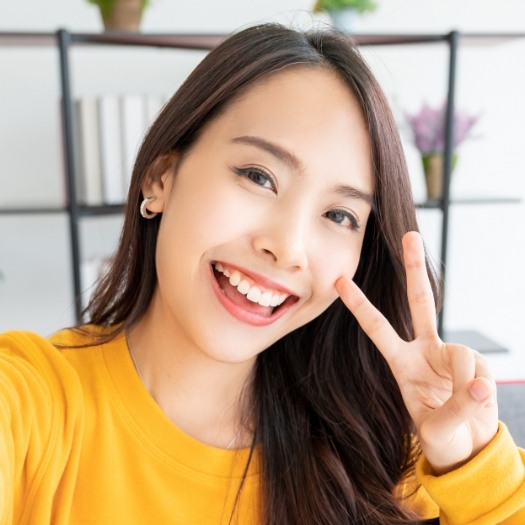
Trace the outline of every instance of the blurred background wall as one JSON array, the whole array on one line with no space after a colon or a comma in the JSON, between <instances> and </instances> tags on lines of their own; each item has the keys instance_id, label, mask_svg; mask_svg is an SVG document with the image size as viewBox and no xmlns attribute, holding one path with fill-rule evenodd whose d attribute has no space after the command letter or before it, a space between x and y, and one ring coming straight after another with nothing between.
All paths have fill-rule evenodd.
<instances>
[{"instance_id":1,"label":"blurred background wall","mask_svg":"<svg viewBox=\"0 0 525 525\"><path fill-rule=\"evenodd\" d=\"M525 161L525 38L501 42L461 45L458 64L457 106L481 116L472 139L461 146L451 189L452 199L500 196L521 198L518 204L453 205L450 218L448 275L445 322L448 329L476 329L505 346L510 352L489 356L498 377L525 377L525 344L523 335L525 284L522 267L525 256ZM57 51L52 47L4 48L0 48L0 208L19 206L55 206L64 203ZM0 215L0 330L23 328L46 334L74 322L66 215ZM72 56L73 91L76 96L131 93L171 94L204 54L200 52L146 49L100 48L76 48ZM525 32L525 3L517 0L379 0L379 9L357 21L357 33L445 33L454 29L463 32ZM362 51L375 71L391 101L403 135L416 201L426 200L420 158L410 140L404 114L417 110L425 102L438 106L446 97L447 47L443 44L367 48ZM187 3L174 0L152 0L143 20L142 32L197 32L228 33L253 23L275 21L299 27L328 23L325 16L311 14L313 0L193 0ZM97 32L103 29L96 8L83 0L4 0L0 23L0 31L56 31L59 27L78 32ZM82 224L83 255L87 258L110 254L119 235L120 217L85 219ZM425 239L435 258L439 255L440 211L423 209L419 215Z\"/></svg>"}]
</instances>

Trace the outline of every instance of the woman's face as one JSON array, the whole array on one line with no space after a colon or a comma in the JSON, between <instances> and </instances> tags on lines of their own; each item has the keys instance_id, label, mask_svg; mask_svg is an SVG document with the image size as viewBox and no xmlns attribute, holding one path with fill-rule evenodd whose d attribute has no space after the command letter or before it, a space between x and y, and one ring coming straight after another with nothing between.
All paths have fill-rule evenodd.
<instances>
[{"instance_id":1,"label":"woman's face","mask_svg":"<svg viewBox=\"0 0 525 525\"><path fill-rule=\"evenodd\" d=\"M317 67L300 66L279 72L256 84L205 127L199 139L180 163L175 177L165 172L161 181L143 187L144 194L158 197L147 209L162 212L156 255L158 284L150 310L159 329L169 333L171 340L223 362L246 362L286 334L310 321L324 311L338 297L333 283L343 274L353 276L357 267L374 189L369 138L360 106L350 91L333 72Z\"/></svg>"}]
</instances>

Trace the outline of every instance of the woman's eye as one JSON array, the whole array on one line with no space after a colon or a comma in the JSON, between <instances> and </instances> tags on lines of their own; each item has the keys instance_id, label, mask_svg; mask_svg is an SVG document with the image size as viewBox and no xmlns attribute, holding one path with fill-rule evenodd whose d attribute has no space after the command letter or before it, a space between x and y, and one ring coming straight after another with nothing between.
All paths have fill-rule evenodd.
<instances>
[{"instance_id":1,"label":"woman's eye","mask_svg":"<svg viewBox=\"0 0 525 525\"><path fill-rule=\"evenodd\" d=\"M246 178L255 184L262 187L275 191L275 185L271 177L261 169L251 168L236 168L235 170L237 174L241 176Z\"/></svg>"},{"instance_id":2,"label":"woman's eye","mask_svg":"<svg viewBox=\"0 0 525 525\"><path fill-rule=\"evenodd\" d=\"M351 230L358 230L360 225L355 215L349 212L342 210L331 210L325 213L324 216L331 221L337 224L347 228Z\"/></svg>"}]
</instances>

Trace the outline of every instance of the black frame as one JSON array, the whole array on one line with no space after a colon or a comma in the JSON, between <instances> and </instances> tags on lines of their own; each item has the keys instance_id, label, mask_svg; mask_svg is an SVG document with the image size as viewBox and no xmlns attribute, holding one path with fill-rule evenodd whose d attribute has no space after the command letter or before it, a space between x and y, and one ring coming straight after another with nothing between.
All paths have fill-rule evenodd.
<instances>
[{"instance_id":1,"label":"black frame","mask_svg":"<svg viewBox=\"0 0 525 525\"><path fill-rule=\"evenodd\" d=\"M80 274L81 259L79 221L84 216L108 215L122 213L126 205L96 206L83 206L78 203L75 183L77 170L74 153L72 114L72 97L70 67L70 50L73 45L141 46L195 50L210 50L229 35L223 34L154 34L109 32L105 33L74 33L61 29L54 33L20 32L0 32L0 46L35 46L45 45L58 47L64 149L65 185L67 200L65 208L25 208L0 210L0 214L68 213L75 311L77 322L81 321L81 300L82 286ZM380 46L446 43L449 49L449 61L447 85L444 161L444 184L442 200L417 204L418 208L440 209L442 213L440 258L444 300L447 265L450 198L450 189L454 136L454 114L456 91L457 56L461 39L473 43L491 43L525 38L525 33L480 33L460 34L457 30L444 34L365 34L349 36L356 45L363 46ZM490 203L518 203L519 199L512 198L474 199L457 201L463 204ZM444 336L444 303L438 321L438 333Z\"/></svg>"}]
</instances>

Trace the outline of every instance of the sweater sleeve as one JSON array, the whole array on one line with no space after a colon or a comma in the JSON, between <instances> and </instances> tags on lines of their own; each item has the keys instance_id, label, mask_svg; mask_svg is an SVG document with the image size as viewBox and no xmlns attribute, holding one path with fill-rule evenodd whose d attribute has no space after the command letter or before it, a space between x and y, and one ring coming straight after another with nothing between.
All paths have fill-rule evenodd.
<instances>
[{"instance_id":1,"label":"sweater sleeve","mask_svg":"<svg viewBox=\"0 0 525 525\"><path fill-rule=\"evenodd\" d=\"M67 498L73 487L68 471L78 460L79 437L81 432L81 391L78 379L61 353L46 340L33 334L22 332L11 332L0 336L0 525L28 522L30 515L32 523L50 523L60 515L60 509L53 508L53 501L57 495Z\"/></svg>"},{"instance_id":2,"label":"sweater sleeve","mask_svg":"<svg viewBox=\"0 0 525 525\"><path fill-rule=\"evenodd\" d=\"M517 447L504 423L500 423L497 435L488 446L469 462L456 470L440 476L435 476L429 463L424 457L420 458L416 468L416 475L422 486L439 508L441 525L525 525L525 451Z\"/></svg>"}]
</instances>

